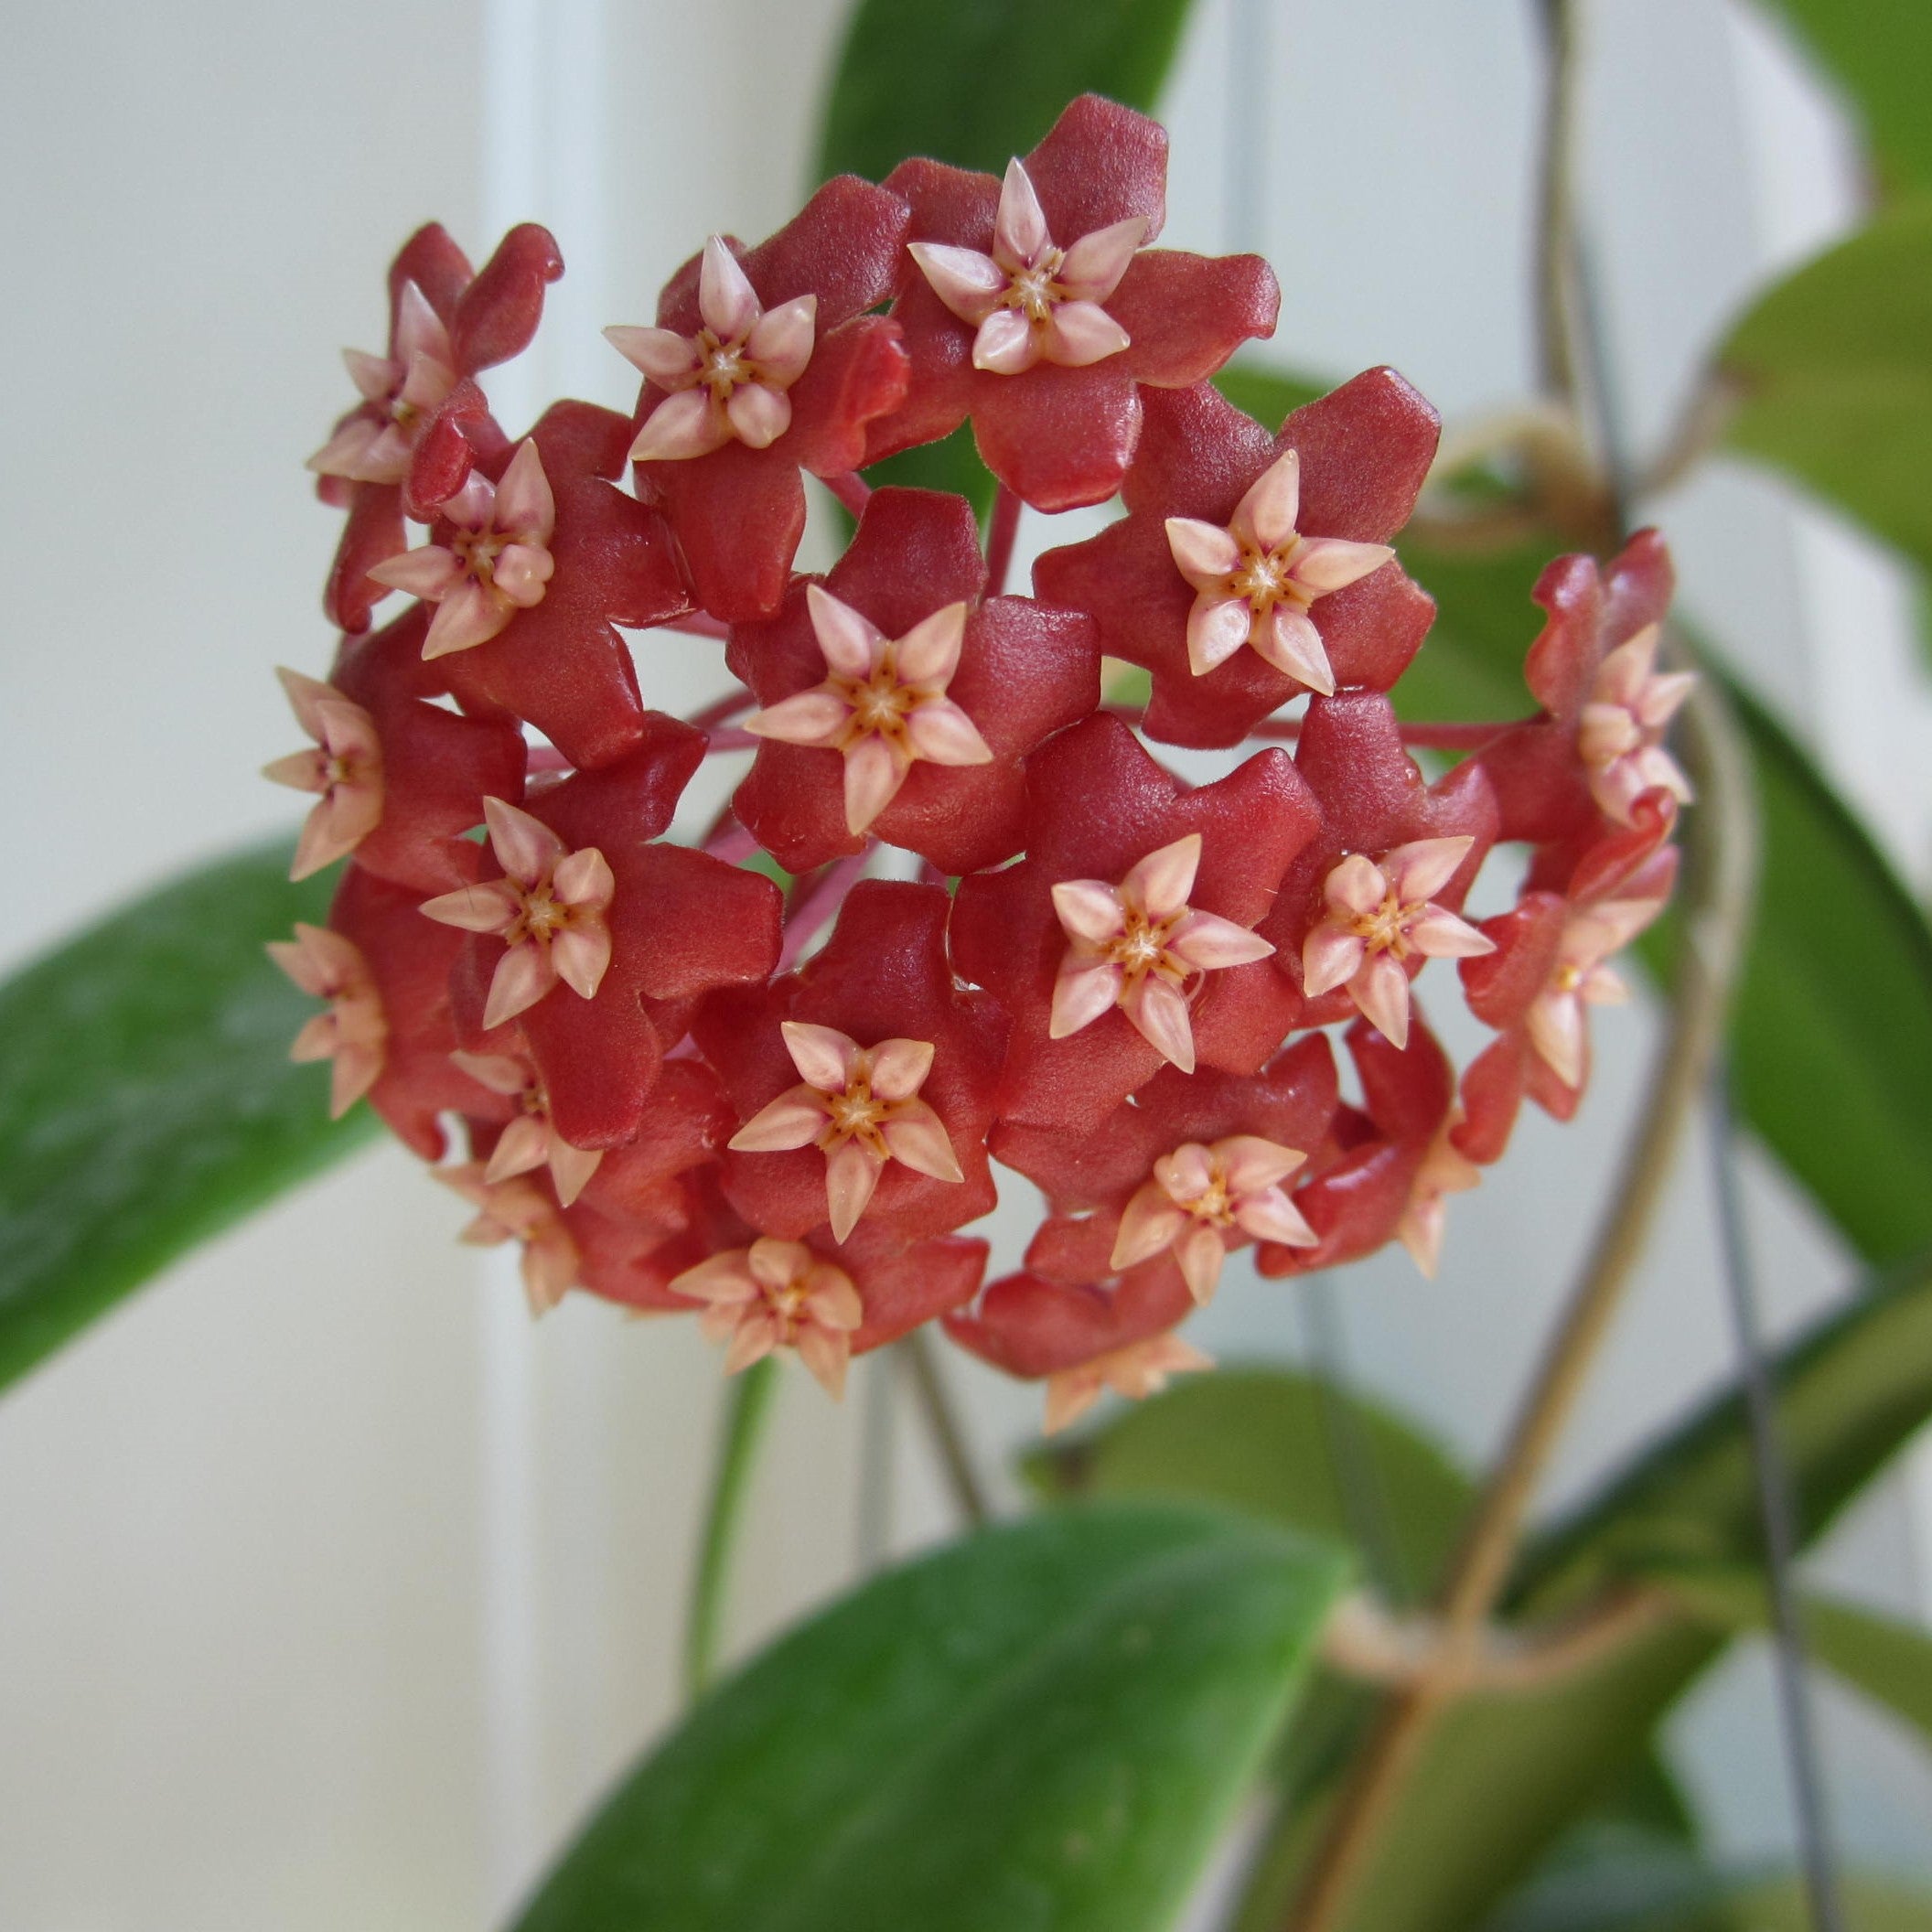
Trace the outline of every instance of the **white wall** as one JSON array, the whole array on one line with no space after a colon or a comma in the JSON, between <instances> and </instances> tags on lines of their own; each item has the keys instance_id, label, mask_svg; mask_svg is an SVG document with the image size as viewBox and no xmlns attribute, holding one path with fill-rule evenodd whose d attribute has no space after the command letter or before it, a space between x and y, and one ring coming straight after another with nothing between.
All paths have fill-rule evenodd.
<instances>
[{"instance_id":1,"label":"white wall","mask_svg":"<svg viewBox=\"0 0 1932 1932\"><path fill-rule=\"evenodd\" d=\"M532 1332L508 1273L448 1243L461 1213L392 1149L358 1162L191 1259L0 1405L0 1923L62 1932L197 1932L225 1926L474 1927L498 1915L597 1787L671 1709L680 1598L716 1403L715 1362L690 1331L573 1304ZM398 238L434 213L479 252L509 219L551 220L571 264L528 370L498 381L507 412L563 389L621 402L629 379L595 327L644 316L660 277L713 227L762 235L794 207L839 0L628 7L585 0L432 0L272 10L204 0L156 14L91 5L14 22L0 106L15 298L0 314L11 591L0 681L11 746L0 811L32 835L35 870L0 945L17 957L155 874L292 816L253 768L294 741L267 667L326 659L315 594L334 533L298 467L343 396L336 346L380 344L381 268ZM1229 74L1264 102L1260 242L1283 273L1283 359L1336 373L1393 360L1454 414L1519 394L1530 362L1523 295L1536 45L1516 4L1204 0L1173 95L1175 244L1226 247ZM1850 213L1835 125L1776 48L1712 0L1600 0L1588 169L1634 414L1654 431L1707 334L1756 277L1805 252ZM1929 857L1925 719L1884 564L1756 478L1715 475L1664 507L1693 597L1744 616L1732 641L1857 784L1916 872ZM1455 1207L1444 1279L1424 1287L1397 1256L1338 1283L1358 1370L1475 1454L1489 1442L1567 1277L1632 1100L1647 1020L1610 1015L1598 1090L1577 1128L1530 1126L1495 1183ZM1562 1495L1729 1368L1701 1175L1690 1172L1557 1474ZM746 1642L851 1575L869 1366L843 1412L791 1378L755 1500L737 1626ZM1747 1665L1712 1688L1681 1728L1686 1760L1739 1848L1776 1836L1783 1810L1764 1675ZM1932 1788L1895 1740L1833 1704L1830 1755L1850 1838L1896 1861L1925 1846ZM1780 1322L1818 1303L1845 1273L1830 1238L1764 1179L1755 1230ZM1892 1602L1926 1602L1905 1503L1894 1490L1844 1540L1848 1582ZM1224 1354L1292 1347L1290 1291L1234 1280L1201 1328ZM960 1363L989 1461L1031 1432L1037 1396ZM891 1488L902 1546L946 1521L924 1449L903 1428ZM668 709L715 689L715 653L695 645L645 660ZM1266 83L1253 80L1255 15L1266 14Z\"/></svg>"}]
</instances>

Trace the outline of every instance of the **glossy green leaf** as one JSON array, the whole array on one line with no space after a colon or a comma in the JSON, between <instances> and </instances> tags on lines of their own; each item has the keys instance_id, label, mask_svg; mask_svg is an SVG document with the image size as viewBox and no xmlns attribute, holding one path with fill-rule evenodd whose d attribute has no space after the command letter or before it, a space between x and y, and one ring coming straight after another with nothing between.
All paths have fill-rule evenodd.
<instances>
[{"instance_id":1,"label":"glossy green leaf","mask_svg":"<svg viewBox=\"0 0 1932 1932\"><path fill-rule=\"evenodd\" d=\"M264 957L263 942L325 916L333 878L288 883L289 843L279 841L177 877L32 963L0 986L0 1386L23 1373L178 1254L360 1143L377 1125L366 1106L336 1123L328 1121L326 1068L290 1065L288 1043L315 1008Z\"/></svg>"},{"instance_id":2,"label":"glossy green leaf","mask_svg":"<svg viewBox=\"0 0 1932 1932\"><path fill-rule=\"evenodd\" d=\"M1772 13L1784 18L1843 92L1874 152L1882 177L1891 186L1932 185L1932 119L1926 113L1927 79L1932 76L1932 9L1922 0L1767 0Z\"/></svg>"},{"instance_id":3,"label":"glossy green leaf","mask_svg":"<svg viewBox=\"0 0 1932 1932\"><path fill-rule=\"evenodd\" d=\"M1932 1632L1834 1596L1807 1591L1798 1604L1805 1649L1811 1661L1825 1668L1932 1738ZM1773 1627L1773 1609L1764 1572L1754 1566L1676 1562L1659 1564L1647 1573L1690 1613L1721 1631L1766 1631Z\"/></svg>"},{"instance_id":4,"label":"glossy green leaf","mask_svg":"<svg viewBox=\"0 0 1932 1932\"><path fill-rule=\"evenodd\" d=\"M862 0L853 9L826 105L818 159L821 179L846 171L881 181L902 159L923 156L999 175L1013 156L1029 153L1072 99L1089 91L1150 113L1172 63L1189 9L1189 0L956 0L937 7L928 0ZM951 490L966 495L983 514L993 498L993 481L977 456L969 426L939 442L906 452L867 470L867 481Z\"/></svg>"},{"instance_id":5,"label":"glossy green leaf","mask_svg":"<svg viewBox=\"0 0 1932 1932\"><path fill-rule=\"evenodd\" d=\"M999 176L1012 156L1029 152L1072 99L1089 91L1150 113L1172 62L1189 9L1188 0L962 0L937 8L927 0L862 0L853 12L827 106L818 164L821 178L850 171L878 181L905 158L921 156Z\"/></svg>"},{"instance_id":6,"label":"glossy green leaf","mask_svg":"<svg viewBox=\"0 0 1932 1932\"><path fill-rule=\"evenodd\" d=\"M1330 1389L1315 1377L1288 1368L1231 1368L1178 1383L1156 1397L1123 1409L1101 1427L1034 1451L1024 1465L1034 1487L1046 1496L1166 1496L1221 1504L1327 1540L1386 1541L1400 1574L1391 1581L1398 1594L1419 1598L1433 1585L1471 1497L1470 1484L1442 1451L1407 1422L1379 1404Z\"/></svg>"},{"instance_id":7,"label":"glossy green leaf","mask_svg":"<svg viewBox=\"0 0 1932 1932\"><path fill-rule=\"evenodd\" d=\"M1153 1932L1170 1924L1299 1682L1346 1566L1339 1556L1262 1525L1191 1508L1148 1505L1049 1513L973 1538L872 1583L778 1644L713 1696L621 1786L527 1909L521 1932Z\"/></svg>"},{"instance_id":8,"label":"glossy green leaf","mask_svg":"<svg viewBox=\"0 0 1932 1932\"><path fill-rule=\"evenodd\" d=\"M1755 763L1761 840L1757 910L1731 1019L1733 1074L1739 1107L1756 1132L1866 1260L1884 1265L1932 1243L1932 928L1873 840L1789 735L1764 707L1734 686L1731 694Z\"/></svg>"},{"instance_id":9,"label":"glossy green leaf","mask_svg":"<svg viewBox=\"0 0 1932 1932\"><path fill-rule=\"evenodd\" d=\"M1932 565L1932 194L1921 192L1766 292L1735 326L1716 359L1720 376L1737 390L1739 402L1726 431L1728 447L1775 466L1925 565Z\"/></svg>"}]
</instances>

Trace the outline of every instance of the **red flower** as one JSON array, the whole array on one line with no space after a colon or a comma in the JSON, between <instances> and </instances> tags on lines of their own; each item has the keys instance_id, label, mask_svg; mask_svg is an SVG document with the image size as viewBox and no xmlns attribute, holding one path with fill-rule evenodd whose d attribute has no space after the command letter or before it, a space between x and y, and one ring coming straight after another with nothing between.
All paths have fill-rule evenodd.
<instances>
[{"instance_id":1,"label":"red flower","mask_svg":"<svg viewBox=\"0 0 1932 1932\"><path fill-rule=\"evenodd\" d=\"M308 461L325 500L348 506L349 513L325 594L325 608L342 629L360 632L382 593L368 581L370 568L404 547L403 514L424 521L462 486L477 456L497 456L503 443L474 376L521 353L536 332L546 286L563 274L561 254L547 231L530 223L510 230L481 273L477 274L441 226L432 222L410 237L389 272L391 329L387 357L344 351L351 377L364 400L340 421L327 444Z\"/></svg>"},{"instance_id":2,"label":"red flower","mask_svg":"<svg viewBox=\"0 0 1932 1932\"><path fill-rule=\"evenodd\" d=\"M667 510L703 607L729 622L768 616L778 608L806 518L800 469L823 478L851 472L864 457L866 424L900 404L908 371L896 323L866 314L890 295L907 217L897 198L853 177L840 177L821 187L794 220L756 249L716 236L673 276L660 298L656 328L608 330L614 342L647 376L635 420L639 493Z\"/></svg>"},{"instance_id":3,"label":"red flower","mask_svg":"<svg viewBox=\"0 0 1932 1932\"><path fill-rule=\"evenodd\" d=\"M853 887L825 950L800 970L762 989L713 999L697 1018L695 1041L722 1078L743 1123L724 1163L724 1191L735 1210L761 1232L794 1240L830 1222L835 1236L857 1224L889 1227L901 1240L950 1231L992 1209L995 1197L984 1146L1006 1022L992 1000L956 988L943 942L950 900L939 886L873 881ZM774 1113L780 1100L799 1113L797 1132ZM863 1050L871 1063L855 1068L846 1048ZM800 1087L825 1098L814 1104Z\"/></svg>"},{"instance_id":4,"label":"red flower","mask_svg":"<svg viewBox=\"0 0 1932 1932\"><path fill-rule=\"evenodd\" d=\"M1102 501L1119 488L1141 431L1141 384L1183 389L1215 372L1242 341L1272 334L1280 296L1272 273L1253 255L1212 259L1173 251L1141 252L1164 221L1167 138L1155 122L1091 94L1071 103L1039 145L1000 180L924 159L904 162L885 183L911 207L911 252L900 265L894 317L903 327L913 375L903 407L872 426L866 462L947 435L971 415L981 456L1001 482L1036 508L1051 511Z\"/></svg>"},{"instance_id":5,"label":"red flower","mask_svg":"<svg viewBox=\"0 0 1932 1932\"><path fill-rule=\"evenodd\" d=\"M1148 668L1154 686L1144 726L1154 738L1198 746L1236 745L1263 717L1304 693L1357 685L1387 691L1406 669L1433 618L1434 603L1392 564L1385 543L1406 521L1433 459L1440 428L1436 413L1393 370L1373 370L1291 415L1274 437L1208 386L1146 396L1141 443L1123 488L1130 515L1089 541L1043 554L1035 567L1036 590L1046 601L1091 612L1100 627L1102 649Z\"/></svg>"},{"instance_id":6,"label":"red flower","mask_svg":"<svg viewBox=\"0 0 1932 1932\"><path fill-rule=\"evenodd\" d=\"M1251 1073L1269 1057L1295 1014L1293 990L1250 931L1267 912L1283 875L1317 830L1321 810L1284 752L1263 750L1218 783L1191 790L1154 761L1121 720L1103 714L1053 738L1029 759L1025 859L1003 872L975 874L960 886L951 937L959 971L999 997L1015 1019L998 1103L1003 1118L1085 1131L1154 1075L1165 1059ZM1109 890L1119 932L1097 939ZM1142 881L1151 881L1153 896L1143 905Z\"/></svg>"},{"instance_id":7,"label":"red flower","mask_svg":"<svg viewBox=\"0 0 1932 1932\"><path fill-rule=\"evenodd\" d=\"M624 418L585 402L553 404L524 443L471 479L463 522L445 513L433 527L430 545L382 565L383 576L442 599L423 647L458 701L473 713L525 719L545 734L573 765L596 767L622 759L646 740L646 717L629 650L615 627L656 625L690 609L662 517L617 488L628 430ZM550 504L540 544L525 522L499 529L484 477L499 478L516 519ZM515 559L520 573L505 591L498 574ZM513 499L506 493L520 465L525 484ZM438 638L447 612L459 620Z\"/></svg>"},{"instance_id":8,"label":"red flower","mask_svg":"<svg viewBox=\"0 0 1932 1932\"><path fill-rule=\"evenodd\" d=\"M1545 715L1500 735L1481 753L1498 799L1501 837L1541 841L1579 834L1606 811L1626 822L1638 791L1659 783L1680 798L1689 797L1681 775L1658 745L1665 724L1689 689L1681 675L1659 679L1648 673L1657 628L1668 611L1675 579L1668 550L1656 531L1639 531L1604 570L1585 555L1558 558L1541 573L1532 595L1548 617L1526 660L1525 678ZM1599 711L1588 747L1583 737L1593 710L1624 711L1623 729ZM1641 718L1608 699L1634 700Z\"/></svg>"},{"instance_id":9,"label":"red flower","mask_svg":"<svg viewBox=\"0 0 1932 1932\"><path fill-rule=\"evenodd\" d=\"M470 930L455 978L460 1045L472 1053L500 1050L500 1020L511 1018L543 1080L556 1129L574 1146L621 1146L642 1127L663 1055L687 1030L692 1001L718 987L761 980L777 963L781 901L770 880L688 848L654 843L668 826L679 795L703 755L703 735L659 714L646 714L644 743L623 761L531 793L514 822L495 812L497 866L482 868L475 886L432 902L432 917ZM527 961L499 1001L497 974L520 954Z\"/></svg>"},{"instance_id":10,"label":"red flower","mask_svg":"<svg viewBox=\"0 0 1932 1932\"><path fill-rule=\"evenodd\" d=\"M947 874L966 874L1013 856L1023 838L1025 784L1020 759L1047 735L1092 712L1100 699L1098 655L1089 620L1012 596L982 601L986 572L971 510L963 499L889 488L873 495L843 558L823 580L796 579L778 617L734 628L726 661L767 706L749 724L766 742L733 803L739 821L790 871L800 873L862 848L866 832L917 852Z\"/></svg>"},{"instance_id":11,"label":"red flower","mask_svg":"<svg viewBox=\"0 0 1932 1932\"><path fill-rule=\"evenodd\" d=\"M1471 759L1431 788L1405 749L1390 701L1377 692L1311 699L1294 759L1320 806L1321 829L1297 857L1260 933L1273 943L1283 970L1306 998L1298 1023L1326 1025L1362 1011L1389 1028L1399 1047L1409 1011L1408 985L1433 954L1488 950L1480 936L1454 917L1496 838L1496 809L1485 767ZM1351 899L1370 875L1422 894L1417 903L1356 907ZM1322 968L1316 980L1305 978L1311 959Z\"/></svg>"}]
</instances>

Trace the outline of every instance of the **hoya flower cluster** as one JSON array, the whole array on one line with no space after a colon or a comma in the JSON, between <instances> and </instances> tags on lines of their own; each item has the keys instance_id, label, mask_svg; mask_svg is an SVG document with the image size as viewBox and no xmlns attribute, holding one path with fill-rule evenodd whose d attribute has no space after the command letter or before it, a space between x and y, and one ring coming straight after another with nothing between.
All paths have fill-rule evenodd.
<instances>
[{"instance_id":1,"label":"hoya flower cluster","mask_svg":"<svg viewBox=\"0 0 1932 1932\"><path fill-rule=\"evenodd\" d=\"M936 1319L957 1343L1018 1376L1047 1379L1049 1423L1204 1360L1176 1332L1243 1247L1267 1276L1337 1264L1399 1240L1433 1270L1448 1197L1502 1154L1523 1099L1567 1118L1588 1078L1587 1005L1620 993L1608 961L1664 904L1682 778L1659 741L1684 684L1654 666L1669 565L1648 534L1608 568L1561 559L1537 589L1547 619L1527 660L1535 717L1465 735L1468 755L1431 783L1408 751L1388 694L1424 641L1434 608L1391 549L1433 461L1438 417L1392 370L1368 371L1272 429L1233 408L1208 381L1241 343L1272 332L1279 292L1262 262L1161 251L1165 136L1143 116L1087 97L1004 180L913 159L880 185L840 177L759 247L715 236L666 285L654 320L606 331L645 380L631 417L566 400L515 438L493 419L478 377L528 345L561 259L546 232L520 227L476 274L439 227L416 234L392 268L387 352L349 356L360 400L310 463L347 519L326 599L343 637L327 682L283 673L309 748L269 769L314 795L296 873L348 859L327 922L275 950L298 984L326 1003L295 1052L332 1060L337 1110L363 1098L476 1208L475 1240L516 1240L537 1308L577 1287L639 1310L690 1313L738 1368L783 1347L837 1393L850 1358ZM871 464L967 424L1003 494L987 544L963 498L864 482ZM1030 597L1001 583L1018 505L1056 512L1122 497L1123 518L1039 559ZM756 749L727 812L697 847L665 839L682 792L709 755ZM1023 1267L986 1282L995 1164L1046 1201ZM714 657L729 694L692 723L648 708L652 666L671 652ZM823 578L793 574L810 472L859 514L844 555ZM1500 843L1529 848L1520 892L1496 918L1463 915L1477 870ZM1495 1036L1459 1073L1422 1014L1459 993ZM1160 745L1228 753L1224 776L1190 787L1160 762ZM1104 700L1108 658L1152 675L1144 715Z\"/></svg>"}]
</instances>

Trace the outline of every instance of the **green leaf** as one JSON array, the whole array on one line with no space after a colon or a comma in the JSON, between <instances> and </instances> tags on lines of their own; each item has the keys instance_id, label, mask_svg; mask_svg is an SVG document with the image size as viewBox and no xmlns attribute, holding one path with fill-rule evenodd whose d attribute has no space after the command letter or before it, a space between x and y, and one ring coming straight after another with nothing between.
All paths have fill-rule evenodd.
<instances>
[{"instance_id":1,"label":"green leaf","mask_svg":"<svg viewBox=\"0 0 1932 1932\"><path fill-rule=\"evenodd\" d=\"M1725 432L1728 447L1775 466L1925 565L1932 567L1932 194L1922 193L1891 209L1766 293L1736 325L1717 357L1718 373L1741 397Z\"/></svg>"},{"instance_id":2,"label":"green leaf","mask_svg":"<svg viewBox=\"0 0 1932 1932\"><path fill-rule=\"evenodd\" d=\"M1451 1548L1471 1496L1469 1481L1432 1442L1390 1410L1326 1387L1317 1377L1283 1368L1233 1368L1178 1383L1158 1396L1124 1409L1102 1427L1032 1452L1023 1466L1036 1490L1046 1496L1166 1496L1220 1504L1320 1539L1352 1542L1360 1532L1357 1513L1371 1513L1385 1532L1401 1575L1391 1581L1398 1594L1414 1598L1429 1592Z\"/></svg>"},{"instance_id":3,"label":"green leaf","mask_svg":"<svg viewBox=\"0 0 1932 1932\"><path fill-rule=\"evenodd\" d=\"M1877 156L1883 175L1893 183L1932 185L1932 120L1926 113L1927 79L1932 72L1932 10L1920 0L1770 0L1772 11L1786 19L1846 93Z\"/></svg>"},{"instance_id":4,"label":"green leaf","mask_svg":"<svg viewBox=\"0 0 1932 1932\"><path fill-rule=\"evenodd\" d=\"M860 0L851 18L826 106L818 157L821 179L848 171L879 181L904 159L919 156L1000 176L1012 157L1030 152L1073 98L1089 91L1150 113L1173 61L1189 10L1189 0L967 0L936 7L927 0ZM970 424L935 444L910 450L867 469L868 482L945 489L968 496L983 516L993 497L993 480L977 456Z\"/></svg>"},{"instance_id":5,"label":"green leaf","mask_svg":"<svg viewBox=\"0 0 1932 1932\"><path fill-rule=\"evenodd\" d=\"M1738 1101L1751 1125L1866 1260L1884 1265L1932 1243L1932 928L1862 827L1771 714L1734 684L1730 694L1754 758L1762 848L1757 907L1731 1019L1732 1066Z\"/></svg>"},{"instance_id":6,"label":"green leaf","mask_svg":"<svg viewBox=\"0 0 1932 1932\"><path fill-rule=\"evenodd\" d=\"M777 1645L696 1710L682 1729L622 1784L520 1920L524 1932L1153 1932L1170 1924L1306 1669L1314 1640L1346 1573L1341 1558L1264 1526L1195 1508L1148 1505L1047 1513L974 1538L870 1583Z\"/></svg>"},{"instance_id":7,"label":"green leaf","mask_svg":"<svg viewBox=\"0 0 1932 1932\"><path fill-rule=\"evenodd\" d=\"M1012 157L1030 152L1073 98L1089 91L1150 113L1172 63L1189 9L1188 0L962 0L937 8L928 0L862 0L853 13L827 106L818 164L821 178L850 171L878 181L902 160L918 155L1000 176Z\"/></svg>"},{"instance_id":8,"label":"green leaf","mask_svg":"<svg viewBox=\"0 0 1932 1932\"><path fill-rule=\"evenodd\" d=\"M0 985L0 1387L23 1373L177 1255L367 1139L378 1123L365 1106L331 1123L325 1068L290 1065L289 1041L316 1009L264 957L263 942L325 916L333 876L289 884L290 843L281 840L181 875L58 948Z\"/></svg>"},{"instance_id":9,"label":"green leaf","mask_svg":"<svg viewBox=\"0 0 1932 1932\"><path fill-rule=\"evenodd\" d=\"M1798 1605L1806 1653L1812 1661L1823 1666L1932 1738L1932 1632L1835 1597L1808 1591ZM1767 1631L1774 1626L1773 1609L1765 1573L1754 1566L1662 1562L1647 1573L1689 1611L1715 1628L1727 1631Z\"/></svg>"},{"instance_id":10,"label":"green leaf","mask_svg":"<svg viewBox=\"0 0 1932 1932\"><path fill-rule=\"evenodd\" d=\"M1300 372L1291 371L1244 357L1225 366L1213 379L1216 387L1230 402L1272 431L1277 431L1289 413L1326 393L1335 384Z\"/></svg>"}]
</instances>

